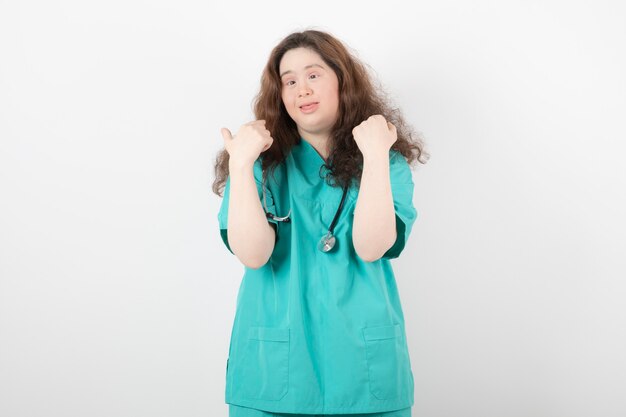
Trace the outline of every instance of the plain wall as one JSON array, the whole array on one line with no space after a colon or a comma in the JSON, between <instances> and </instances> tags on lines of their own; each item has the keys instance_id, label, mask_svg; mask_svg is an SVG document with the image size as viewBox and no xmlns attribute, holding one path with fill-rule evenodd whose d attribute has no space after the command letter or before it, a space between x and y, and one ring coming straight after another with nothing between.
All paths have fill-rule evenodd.
<instances>
[{"instance_id":1,"label":"plain wall","mask_svg":"<svg viewBox=\"0 0 626 417\"><path fill-rule=\"evenodd\" d=\"M222 244L216 218L221 199L211 192L214 158L223 145L219 129L224 126L234 132L252 117L251 103L270 49L291 31L309 28L328 30L340 38L368 64L410 123L423 135L432 159L414 170L414 204L420 214L403 255L393 262L404 310L415 385L414 417L623 417L626 413L626 319L625 202L626 8L620 1L538 1L336 2L99 1L1 1L0 7L0 415L13 417L54 416L227 416L224 392L226 359L243 265Z\"/></svg>"}]
</instances>

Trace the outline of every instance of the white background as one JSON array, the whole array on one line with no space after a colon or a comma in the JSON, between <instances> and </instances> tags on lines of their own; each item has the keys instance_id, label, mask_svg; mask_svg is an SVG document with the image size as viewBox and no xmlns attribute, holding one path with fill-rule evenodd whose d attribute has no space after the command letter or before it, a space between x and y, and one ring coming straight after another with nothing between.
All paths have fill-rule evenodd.
<instances>
[{"instance_id":1,"label":"white background","mask_svg":"<svg viewBox=\"0 0 626 417\"><path fill-rule=\"evenodd\" d=\"M311 28L331 31L369 65L413 126L424 135L431 160L415 169L415 205L420 214L403 255L393 262L404 308L415 386L414 417L623 417L626 413L626 299L625 222L626 8L621 1L559 1L316 2L105 1L0 1L0 415L9 417L38 416L228 416L224 396L225 368L237 292L244 269L219 238L217 214L221 199L211 192L214 157L223 144L219 129L224 125L233 131L252 118L251 103L270 49L291 31Z\"/></svg>"}]
</instances>

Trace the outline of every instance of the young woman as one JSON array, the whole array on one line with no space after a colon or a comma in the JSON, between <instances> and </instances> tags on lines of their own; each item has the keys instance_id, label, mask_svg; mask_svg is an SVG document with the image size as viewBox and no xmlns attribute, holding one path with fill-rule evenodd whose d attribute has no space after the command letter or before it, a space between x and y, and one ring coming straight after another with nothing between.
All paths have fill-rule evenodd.
<instances>
[{"instance_id":1,"label":"young woman","mask_svg":"<svg viewBox=\"0 0 626 417\"><path fill-rule=\"evenodd\" d=\"M225 149L217 156L213 191L224 196L218 217L223 243L246 266L238 296L226 370L226 400L231 416L321 415L336 414L409 417L414 400L414 382L406 340L403 312L390 260L401 254L417 216L412 200L414 186L409 163L428 155L397 109L393 109L374 86L365 67L334 37L322 31L310 30L290 34L273 49L263 73L254 109L256 119L241 126L234 136L227 128L221 128Z\"/></svg>"}]
</instances>

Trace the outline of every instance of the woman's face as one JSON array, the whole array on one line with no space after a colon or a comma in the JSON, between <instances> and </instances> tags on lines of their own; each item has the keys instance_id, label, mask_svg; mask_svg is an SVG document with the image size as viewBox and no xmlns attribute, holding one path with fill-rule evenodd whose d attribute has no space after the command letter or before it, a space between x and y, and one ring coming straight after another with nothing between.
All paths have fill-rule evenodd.
<instances>
[{"instance_id":1,"label":"woman's face","mask_svg":"<svg viewBox=\"0 0 626 417\"><path fill-rule=\"evenodd\" d=\"M322 59L319 54L308 48L299 47L286 52L280 61L279 72L281 79L281 95L283 103L289 115L295 122L301 135L305 132L312 134L328 134L337 119L339 104L339 98L338 79L335 73Z\"/></svg>"}]
</instances>

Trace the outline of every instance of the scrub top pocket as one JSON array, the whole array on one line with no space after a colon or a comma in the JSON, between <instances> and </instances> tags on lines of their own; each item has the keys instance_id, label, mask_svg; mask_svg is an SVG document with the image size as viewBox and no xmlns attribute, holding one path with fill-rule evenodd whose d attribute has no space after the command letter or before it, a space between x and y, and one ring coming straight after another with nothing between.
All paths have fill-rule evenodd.
<instances>
[{"instance_id":1,"label":"scrub top pocket","mask_svg":"<svg viewBox=\"0 0 626 417\"><path fill-rule=\"evenodd\" d=\"M267 400L279 400L287 394L289 379L289 328L264 327L249 327L243 362L246 367L243 371L241 381L243 394L248 398Z\"/></svg>"},{"instance_id":2,"label":"scrub top pocket","mask_svg":"<svg viewBox=\"0 0 626 417\"><path fill-rule=\"evenodd\" d=\"M408 354L402 336L402 330L399 324L395 325L370 327L363 328L363 335L366 346L366 355L369 375L370 391L377 399L393 399L399 397L408 387L402 386L407 379L405 373L408 368Z\"/></svg>"}]
</instances>

